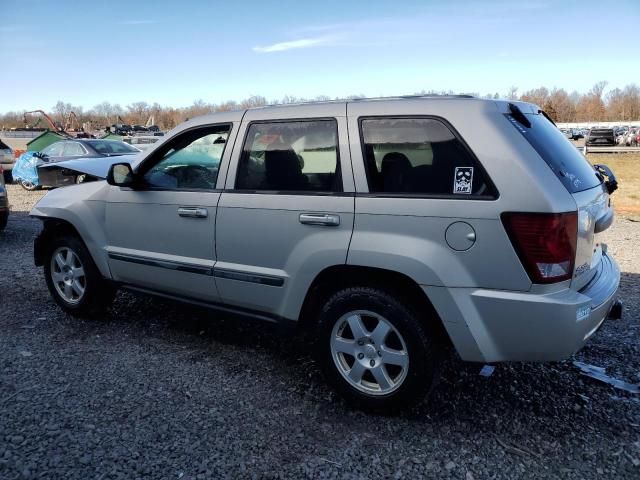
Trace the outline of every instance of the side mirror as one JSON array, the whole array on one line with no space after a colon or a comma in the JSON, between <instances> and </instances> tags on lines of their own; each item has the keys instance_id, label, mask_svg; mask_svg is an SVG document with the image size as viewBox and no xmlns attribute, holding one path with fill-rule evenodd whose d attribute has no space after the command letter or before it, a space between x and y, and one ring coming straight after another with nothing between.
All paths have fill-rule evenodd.
<instances>
[{"instance_id":1,"label":"side mirror","mask_svg":"<svg viewBox=\"0 0 640 480\"><path fill-rule=\"evenodd\" d=\"M110 166L106 179L108 184L115 186L124 187L129 187L133 186L135 177L132 169L130 163L118 163Z\"/></svg>"}]
</instances>

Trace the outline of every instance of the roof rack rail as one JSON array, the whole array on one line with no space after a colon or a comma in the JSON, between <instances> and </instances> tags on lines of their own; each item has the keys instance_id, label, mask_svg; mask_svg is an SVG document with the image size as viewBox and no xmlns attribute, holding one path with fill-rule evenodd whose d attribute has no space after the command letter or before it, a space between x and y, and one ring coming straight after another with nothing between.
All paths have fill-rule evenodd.
<instances>
[{"instance_id":1,"label":"roof rack rail","mask_svg":"<svg viewBox=\"0 0 640 480\"><path fill-rule=\"evenodd\" d=\"M475 96L467 94L417 94L413 95L390 96L374 97L367 97L348 99L346 100L347 102L364 101L389 100L400 99L407 99L430 98L441 98L445 99L450 98L476 98Z\"/></svg>"},{"instance_id":2,"label":"roof rack rail","mask_svg":"<svg viewBox=\"0 0 640 480\"><path fill-rule=\"evenodd\" d=\"M249 107L249 109L257 109L273 107L280 107L297 106L319 104L325 104L347 102L360 102L369 101L392 100L414 99L427 98L453 99L456 98L478 98L473 95L467 94L417 94L415 95L387 96L375 97L363 97L323 100L315 100L287 103L278 103Z\"/></svg>"}]
</instances>

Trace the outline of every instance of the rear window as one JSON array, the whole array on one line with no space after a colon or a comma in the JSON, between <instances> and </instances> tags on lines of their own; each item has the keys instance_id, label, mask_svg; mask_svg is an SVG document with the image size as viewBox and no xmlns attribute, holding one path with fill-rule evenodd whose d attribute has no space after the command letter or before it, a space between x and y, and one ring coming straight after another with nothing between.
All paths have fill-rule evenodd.
<instances>
[{"instance_id":1,"label":"rear window","mask_svg":"<svg viewBox=\"0 0 640 480\"><path fill-rule=\"evenodd\" d=\"M554 172L569 192L574 193L597 187L601 182L592 166L577 148L542 114L526 114L526 120L530 121L530 126L524 125L512 115L506 115L510 121L525 138Z\"/></svg>"},{"instance_id":2,"label":"rear window","mask_svg":"<svg viewBox=\"0 0 640 480\"><path fill-rule=\"evenodd\" d=\"M138 150L123 142L117 141L104 141L97 141L91 142L91 146L99 153L107 155L112 154L117 154L138 153Z\"/></svg>"},{"instance_id":3,"label":"rear window","mask_svg":"<svg viewBox=\"0 0 640 480\"><path fill-rule=\"evenodd\" d=\"M6 144L1 141L0 142L0 150L4 150L9 149L11 148L6 145Z\"/></svg>"},{"instance_id":4,"label":"rear window","mask_svg":"<svg viewBox=\"0 0 640 480\"><path fill-rule=\"evenodd\" d=\"M613 135L613 130L611 129L591 129L589 133L591 135Z\"/></svg>"}]
</instances>

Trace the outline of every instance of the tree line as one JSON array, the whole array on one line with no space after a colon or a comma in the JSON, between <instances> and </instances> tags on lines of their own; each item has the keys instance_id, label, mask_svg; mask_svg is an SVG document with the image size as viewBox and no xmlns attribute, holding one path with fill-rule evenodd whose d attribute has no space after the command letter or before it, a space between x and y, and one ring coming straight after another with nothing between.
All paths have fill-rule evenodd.
<instances>
[{"instance_id":1,"label":"tree line","mask_svg":"<svg viewBox=\"0 0 640 480\"><path fill-rule=\"evenodd\" d=\"M254 95L240 101L227 101L220 103L209 103L202 100L195 100L192 105L180 108L141 101L123 106L105 101L87 110L60 100L47 112L59 126L65 126L71 112L75 113L80 123L90 122L93 129L101 129L117 123L144 124L152 117L156 125L163 129L170 129L189 118L209 113L242 109L272 104L286 104L313 101L324 101L332 99L326 96L319 96L311 99L291 96L286 96L281 99L269 101L264 96ZM541 87L519 93L518 87L511 87L508 92L480 95L476 92L469 94L484 98L502 98L525 101L538 104L555 122L640 121L640 88L634 84L605 91L608 83L602 81L597 83L587 93L568 92L564 89ZM14 111L0 114L0 127L4 129L25 127L23 111ZM419 91L415 95L448 95L457 93L452 91L431 91ZM26 126L33 126L37 121L37 117L28 116ZM363 95L351 95L348 99L363 98ZM37 126L47 126L41 121Z\"/></svg>"}]
</instances>

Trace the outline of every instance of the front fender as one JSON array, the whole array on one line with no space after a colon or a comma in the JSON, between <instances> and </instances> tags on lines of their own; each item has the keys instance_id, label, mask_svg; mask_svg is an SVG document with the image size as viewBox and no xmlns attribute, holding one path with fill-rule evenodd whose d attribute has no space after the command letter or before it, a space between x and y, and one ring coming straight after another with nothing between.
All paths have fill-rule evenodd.
<instances>
[{"instance_id":1,"label":"front fender","mask_svg":"<svg viewBox=\"0 0 640 480\"><path fill-rule=\"evenodd\" d=\"M101 274L106 278L111 278L106 251L105 216L105 205L102 197L105 192L101 192L106 186L106 182L91 182L89 183L52 190L39 201L30 212L30 216L38 218L44 222L43 230L34 242L34 259L37 265L42 265L46 245L56 231L56 227L65 222L75 230L84 242Z\"/></svg>"}]
</instances>

